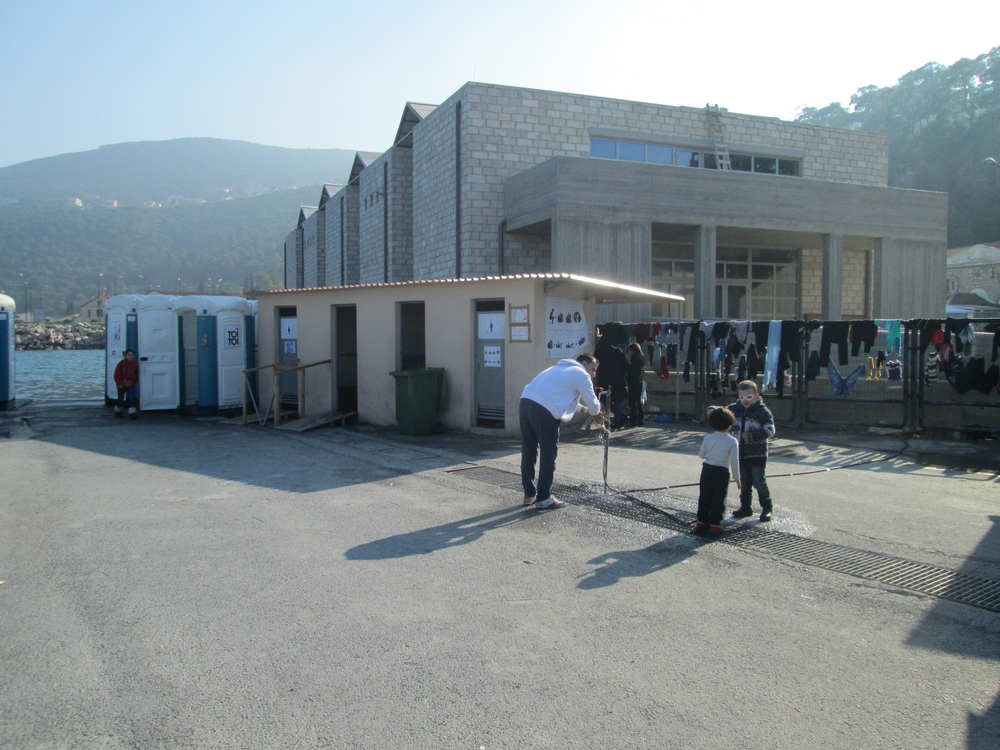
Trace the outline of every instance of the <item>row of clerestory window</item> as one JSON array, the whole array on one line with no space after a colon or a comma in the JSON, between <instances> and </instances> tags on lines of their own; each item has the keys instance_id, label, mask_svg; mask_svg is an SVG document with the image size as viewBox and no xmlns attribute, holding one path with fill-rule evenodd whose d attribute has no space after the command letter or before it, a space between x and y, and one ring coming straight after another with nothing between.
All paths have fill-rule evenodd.
<instances>
[{"instance_id":1,"label":"row of clerestory window","mask_svg":"<svg viewBox=\"0 0 1000 750\"><path fill-rule=\"evenodd\" d=\"M716 154L712 151L701 151L683 147L630 141L620 141L603 138L590 138L590 153L591 157L617 160L714 169L718 168ZM796 177L800 175L800 160L739 153L731 153L730 158L732 170Z\"/></svg>"}]
</instances>

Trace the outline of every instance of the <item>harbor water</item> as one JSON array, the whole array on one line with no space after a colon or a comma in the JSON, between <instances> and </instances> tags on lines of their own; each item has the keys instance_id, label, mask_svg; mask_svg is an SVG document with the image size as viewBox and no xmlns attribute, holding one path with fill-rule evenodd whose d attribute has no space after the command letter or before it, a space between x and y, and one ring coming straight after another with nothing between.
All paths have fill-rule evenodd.
<instances>
[{"instance_id":1,"label":"harbor water","mask_svg":"<svg viewBox=\"0 0 1000 750\"><path fill-rule=\"evenodd\" d=\"M18 401L29 399L102 399L104 395L105 353L103 349L87 350L61 350L17 351L15 355L16 374L15 379L15 396Z\"/></svg>"}]
</instances>

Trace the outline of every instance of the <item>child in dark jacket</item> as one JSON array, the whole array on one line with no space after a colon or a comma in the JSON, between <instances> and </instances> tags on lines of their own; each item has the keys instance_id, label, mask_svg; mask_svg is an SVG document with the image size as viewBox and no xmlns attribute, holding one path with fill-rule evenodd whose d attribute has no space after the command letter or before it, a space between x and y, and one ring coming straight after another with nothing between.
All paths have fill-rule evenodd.
<instances>
[{"instance_id":1,"label":"child in dark jacket","mask_svg":"<svg viewBox=\"0 0 1000 750\"><path fill-rule=\"evenodd\" d=\"M698 504L696 532L723 533L722 521L725 511L725 503L731 471L739 489L741 485L738 462L740 449L738 441L729 433L735 422L734 414L728 409L721 407L709 407L707 421L714 431L704 438L698 456L704 460L699 485L700 489Z\"/></svg>"},{"instance_id":2,"label":"child in dark jacket","mask_svg":"<svg viewBox=\"0 0 1000 750\"><path fill-rule=\"evenodd\" d=\"M645 356L640 345L636 343L631 343L628 348L628 353L630 361L626 374L626 379L628 392L629 414L630 424L634 427L643 426L644 422L642 399L643 374L645 367Z\"/></svg>"},{"instance_id":3,"label":"child in dark jacket","mask_svg":"<svg viewBox=\"0 0 1000 750\"><path fill-rule=\"evenodd\" d=\"M752 516L752 491L755 487L762 511L760 517L761 522L771 521L773 516L773 502L766 480L766 468L768 453L768 441L775 436L774 416L761 399L755 381L743 380L737 386L739 401L727 407L733 412L740 438L739 468L742 485L740 496L740 507L731 515L737 519Z\"/></svg>"}]
</instances>

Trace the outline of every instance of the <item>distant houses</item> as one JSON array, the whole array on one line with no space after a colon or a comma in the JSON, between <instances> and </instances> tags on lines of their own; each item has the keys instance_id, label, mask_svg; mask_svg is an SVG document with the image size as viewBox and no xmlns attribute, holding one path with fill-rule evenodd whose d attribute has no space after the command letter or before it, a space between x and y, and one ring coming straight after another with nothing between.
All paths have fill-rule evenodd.
<instances>
[{"instance_id":1,"label":"distant houses","mask_svg":"<svg viewBox=\"0 0 1000 750\"><path fill-rule=\"evenodd\" d=\"M82 322L103 321L104 317L104 306L109 296L101 295L90 299L81 304L79 311L80 315L79 320Z\"/></svg>"}]
</instances>

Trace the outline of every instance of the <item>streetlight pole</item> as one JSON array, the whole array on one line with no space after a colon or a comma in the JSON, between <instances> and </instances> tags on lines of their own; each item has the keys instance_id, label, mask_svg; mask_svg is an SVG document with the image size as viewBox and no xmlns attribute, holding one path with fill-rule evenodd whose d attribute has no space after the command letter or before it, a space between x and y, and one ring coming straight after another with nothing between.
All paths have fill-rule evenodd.
<instances>
[{"instance_id":1,"label":"streetlight pole","mask_svg":"<svg viewBox=\"0 0 1000 750\"><path fill-rule=\"evenodd\" d=\"M103 276L103 273L100 273L98 277L97 290L97 297L99 298L101 294L101 280Z\"/></svg>"}]
</instances>

